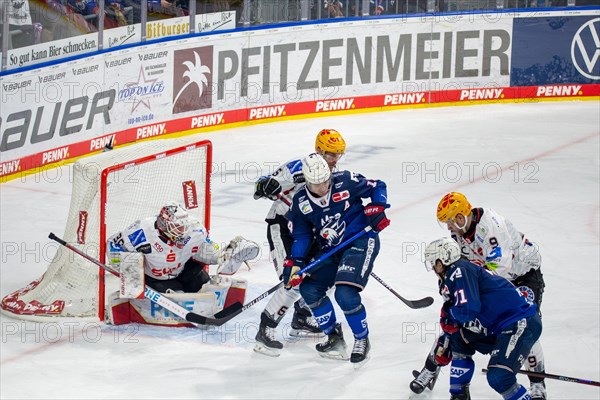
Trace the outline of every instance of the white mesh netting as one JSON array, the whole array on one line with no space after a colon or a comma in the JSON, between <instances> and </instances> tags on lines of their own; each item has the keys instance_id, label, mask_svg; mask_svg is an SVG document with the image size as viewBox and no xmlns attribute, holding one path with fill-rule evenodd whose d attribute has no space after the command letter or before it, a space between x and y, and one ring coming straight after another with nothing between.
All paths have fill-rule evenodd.
<instances>
[{"instance_id":1,"label":"white mesh netting","mask_svg":"<svg viewBox=\"0 0 600 400\"><path fill-rule=\"evenodd\" d=\"M151 141L113 150L80 160L73 165L73 181L70 207L63 239L96 259L100 259L100 244L110 235L125 228L136 220L157 215L164 202L172 199L187 206L192 185L196 194L194 208L189 210L191 215L206 224L205 211L210 201L206 188L207 170L210 161L208 145L189 146L197 142L186 138ZM2 311L14 317L34 320L52 317L94 317L98 315L99 295L99 268L61 245L43 277L24 288L5 297L2 301ZM106 194L106 234L101 236L101 176L104 169L125 163L124 168L110 172L107 177ZM150 161L133 164L135 160L159 154ZM170 155L164 153L185 146L184 150Z\"/></svg>"}]
</instances>

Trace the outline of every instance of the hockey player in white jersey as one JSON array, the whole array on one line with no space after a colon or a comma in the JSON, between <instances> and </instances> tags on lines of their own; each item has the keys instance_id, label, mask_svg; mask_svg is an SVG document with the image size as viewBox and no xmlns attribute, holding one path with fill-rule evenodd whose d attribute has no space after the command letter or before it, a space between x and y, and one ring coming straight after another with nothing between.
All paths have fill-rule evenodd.
<instances>
[{"instance_id":1,"label":"hockey player in white jersey","mask_svg":"<svg viewBox=\"0 0 600 400\"><path fill-rule=\"evenodd\" d=\"M210 278L204 267L208 265L218 265L217 272L227 275L237 272L242 263L257 257L260 249L258 245L239 236L235 238L223 249L209 238L207 231L199 221L190 217L184 206L170 200L162 207L158 216L144 219L135 222L123 231L115 233L107 239L108 258L112 266L119 268L121 257L124 252L135 252L143 254L145 279L147 285L162 294L168 291L192 293L198 292Z\"/></svg>"},{"instance_id":2,"label":"hockey player in white jersey","mask_svg":"<svg viewBox=\"0 0 600 400\"><path fill-rule=\"evenodd\" d=\"M278 278L282 280L284 260L291 252L293 239L288 226L289 222L287 216L291 200L300 187L304 186L304 181L301 159L286 162L270 175L262 177L256 182L255 199L262 198L267 198L274 201L265 220L268 224L267 233L271 256ZM275 357L279 356L284 344L275 339L275 329L289 308L294 307L290 335L322 334L321 330L314 319L310 310L301 297L298 289L288 290L282 287L271 298L261 315L261 320L254 350L259 353ZM341 134L334 129L323 129L317 135L315 143L315 151L323 156L332 171L336 166L339 160L345 152L346 144ZM317 252L318 247L315 242L311 250L313 255Z\"/></svg>"},{"instance_id":3,"label":"hockey player in white jersey","mask_svg":"<svg viewBox=\"0 0 600 400\"><path fill-rule=\"evenodd\" d=\"M545 285L541 271L541 259L538 246L528 240L526 236L519 232L509 220L488 208L473 208L464 195L457 192L452 192L445 195L438 204L437 213L438 221L446 225L452 236L460 244L462 255L473 263L493 271L512 282L530 301L536 303L539 312ZM433 388L441 366L447 365L450 361L448 342L443 334L433 348L426 361L425 366L410 384L411 389L417 393L421 393L425 387ZM526 363L529 370L540 373L545 373L543 352L539 340L533 347ZM546 400L545 384L543 378L530 377L530 395L533 400ZM441 321L443 329L446 316L442 315Z\"/></svg>"}]
</instances>

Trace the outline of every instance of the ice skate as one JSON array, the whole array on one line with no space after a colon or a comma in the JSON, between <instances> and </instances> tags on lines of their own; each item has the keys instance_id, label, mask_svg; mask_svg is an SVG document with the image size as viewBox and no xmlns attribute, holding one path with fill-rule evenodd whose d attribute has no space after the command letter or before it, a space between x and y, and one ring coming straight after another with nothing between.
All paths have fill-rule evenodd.
<instances>
[{"instance_id":1,"label":"ice skate","mask_svg":"<svg viewBox=\"0 0 600 400\"><path fill-rule=\"evenodd\" d=\"M350 362L353 364L355 369L359 369L368 361L370 357L369 352L370 354L370 342L368 337L361 339L356 339L353 348L350 358Z\"/></svg>"},{"instance_id":2,"label":"ice skate","mask_svg":"<svg viewBox=\"0 0 600 400\"><path fill-rule=\"evenodd\" d=\"M342 331L341 324L337 323L335 328L327 337L326 341L322 343L316 344L316 349L321 357L340 360L348 360L347 347L343 337L343 333Z\"/></svg>"},{"instance_id":3,"label":"ice skate","mask_svg":"<svg viewBox=\"0 0 600 400\"><path fill-rule=\"evenodd\" d=\"M435 371L431 371L424 367L420 372L413 369L413 375L415 379L410 383L410 388L414 393L419 394L423 392L425 388L432 390L437 380L441 368L437 367Z\"/></svg>"},{"instance_id":4,"label":"ice skate","mask_svg":"<svg viewBox=\"0 0 600 400\"><path fill-rule=\"evenodd\" d=\"M301 314L296 311L293 316L291 324L290 336L298 337L311 336L323 336L323 332L312 316L308 316Z\"/></svg>"},{"instance_id":5,"label":"ice skate","mask_svg":"<svg viewBox=\"0 0 600 400\"><path fill-rule=\"evenodd\" d=\"M545 383L543 382L531 382L530 388L529 392L532 400L546 400L546 390Z\"/></svg>"},{"instance_id":6,"label":"ice skate","mask_svg":"<svg viewBox=\"0 0 600 400\"><path fill-rule=\"evenodd\" d=\"M255 338L256 342L255 346L253 350L258 353L260 353L272 357L279 357L281 349L283 348L283 344L275 339L275 329L267 326L263 324L260 324L259 329Z\"/></svg>"},{"instance_id":7,"label":"ice skate","mask_svg":"<svg viewBox=\"0 0 600 400\"><path fill-rule=\"evenodd\" d=\"M451 394L450 400L471 400L471 399L469 391L469 385L467 384L462 386L462 393L455 394Z\"/></svg>"}]
</instances>

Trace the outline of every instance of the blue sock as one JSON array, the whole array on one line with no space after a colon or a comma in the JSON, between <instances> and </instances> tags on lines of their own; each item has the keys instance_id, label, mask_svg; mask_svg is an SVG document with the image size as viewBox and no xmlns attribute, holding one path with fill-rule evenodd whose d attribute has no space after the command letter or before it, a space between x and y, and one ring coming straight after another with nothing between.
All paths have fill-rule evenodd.
<instances>
[{"instance_id":1,"label":"blue sock","mask_svg":"<svg viewBox=\"0 0 600 400\"><path fill-rule=\"evenodd\" d=\"M527 391L525 387L521 385L518 386L520 386L517 391L513 394L508 396L509 397L505 397L505 400L531 400L531 398Z\"/></svg>"},{"instance_id":2,"label":"blue sock","mask_svg":"<svg viewBox=\"0 0 600 400\"><path fill-rule=\"evenodd\" d=\"M329 298L325 297L323 301L315 308L312 308L312 311L315 318L320 327L327 336L334 330L336 322L336 317L334 309L332 304Z\"/></svg>"},{"instance_id":3,"label":"blue sock","mask_svg":"<svg viewBox=\"0 0 600 400\"><path fill-rule=\"evenodd\" d=\"M362 339L368 336L369 332L368 327L366 316L366 309L361 305L356 311L345 315L348 323L354 335L355 339Z\"/></svg>"},{"instance_id":4,"label":"blue sock","mask_svg":"<svg viewBox=\"0 0 600 400\"><path fill-rule=\"evenodd\" d=\"M463 385L469 384L471 380L474 373L474 361L470 358L466 358L458 359L454 358L451 363L450 382L450 394L458 394L463 392Z\"/></svg>"}]
</instances>

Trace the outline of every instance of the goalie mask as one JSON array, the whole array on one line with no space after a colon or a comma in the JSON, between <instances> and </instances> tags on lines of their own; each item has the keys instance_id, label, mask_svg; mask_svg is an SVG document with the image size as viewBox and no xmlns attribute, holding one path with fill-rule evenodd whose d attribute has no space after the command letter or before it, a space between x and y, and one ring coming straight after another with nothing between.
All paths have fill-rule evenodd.
<instances>
[{"instance_id":1,"label":"goalie mask","mask_svg":"<svg viewBox=\"0 0 600 400\"><path fill-rule=\"evenodd\" d=\"M329 190L330 185L331 173L329 166L322 156L316 153L312 153L302 159L302 170L308 190L320 197L324 196Z\"/></svg>"},{"instance_id":2,"label":"goalie mask","mask_svg":"<svg viewBox=\"0 0 600 400\"><path fill-rule=\"evenodd\" d=\"M434 270L441 279L444 279L446 271L447 271L449 266L460 259L461 255L461 249L457 242L451 238L445 237L432 242L426 247L424 252L425 266L428 271ZM442 263L441 268L436 265L438 260Z\"/></svg>"},{"instance_id":3,"label":"goalie mask","mask_svg":"<svg viewBox=\"0 0 600 400\"><path fill-rule=\"evenodd\" d=\"M189 230L189 216L187 210L181 205L173 201L169 201L161 209L156 221L157 228L162 235L175 242L179 242L186 238Z\"/></svg>"}]
</instances>

